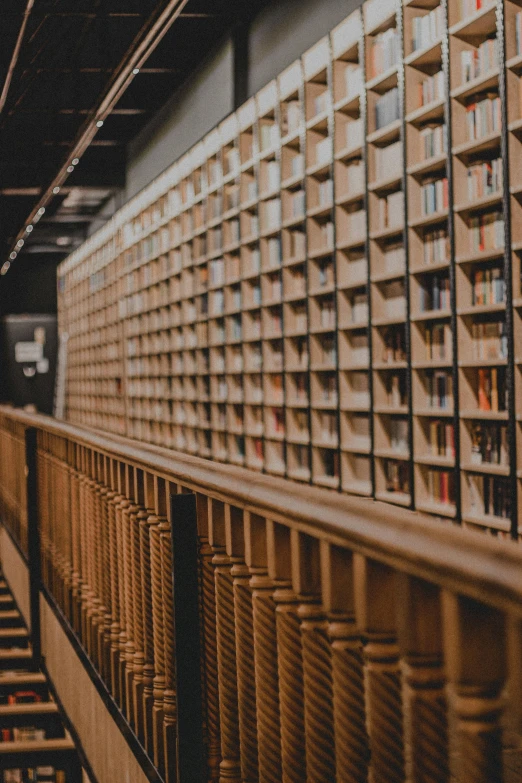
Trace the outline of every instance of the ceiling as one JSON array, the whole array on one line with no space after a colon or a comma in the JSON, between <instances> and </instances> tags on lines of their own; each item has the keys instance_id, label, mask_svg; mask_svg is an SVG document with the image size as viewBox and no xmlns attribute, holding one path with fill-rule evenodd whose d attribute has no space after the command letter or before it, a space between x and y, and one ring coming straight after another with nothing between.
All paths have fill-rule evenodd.
<instances>
[{"instance_id":1,"label":"ceiling","mask_svg":"<svg viewBox=\"0 0 522 783\"><path fill-rule=\"evenodd\" d=\"M86 238L90 224L111 212L113 197L125 184L125 146L191 73L238 18L238 8L254 5L236 0L1 0L0 25L0 266L3 274L20 255L51 253L65 257Z\"/></svg>"}]
</instances>

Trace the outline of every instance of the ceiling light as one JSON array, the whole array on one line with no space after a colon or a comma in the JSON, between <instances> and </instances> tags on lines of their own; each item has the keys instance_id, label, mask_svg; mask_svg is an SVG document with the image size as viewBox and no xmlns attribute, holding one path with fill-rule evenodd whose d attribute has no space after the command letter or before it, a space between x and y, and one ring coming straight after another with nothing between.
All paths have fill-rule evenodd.
<instances>
[{"instance_id":1,"label":"ceiling light","mask_svg":"<svg viewBox=\"0 0 522 783\"><path fill-rule=\"evenodd\" d=\"M103 120L99 120L96 122L96 126L99 128L101 128L102 127L104 123Z\"/></svg>"},{"instance_id":2,"label":"ceiling light","mask_svg":"<svg viewBox=\"0 0 522 783\"><path fill-rule=\"evenodd\" d=\"M139 72L139 68L134 68L132 72L134 74L132 75L137 75Z\"/></svg>"},{"instance_id":3,"label":"ceiling light","mask_svg":"<svg viewBox=\"0 0 522 783\"><path fill-rule=\"evenodd\" d=\"M10 261L6 261L3 265L0 270L0 274L3 275L5 275L8 271L10 267Z\"/></svg>"},{"instance_id":4,"label":"ceiling light","mask_svg":"<svg viewBox=\"0 0 522 783\"><path fill-rule=\"evenodd\" d=\"M60 192L60 188L61 187L57 186L53 188L53 194L58 194Z\"/></svg>"},{"instance_id":5,"label":"ceiling light","mask_svg":"<svg viewBox=\"0 0 522 783\"><path fill-rule=\"evenodd\" d=\"M19 239L17 243L17 247L22 248L24 244L24 240L23 239Z\"/></svg>"},{"instance_id":6,"label":"ceiling light","mask_svg":"<svg viewBox=\"0 0 522 783\"><path fill-rule=\"evenodd\" d=\"M14 251L13 250L10 254L9 258L12 260L15 260L17 256L17 253Z\"/></svg>"},{"instance_id":7,"label":"ceiling light","mask_svg":"<svg viewBox=\"0 0 522 783\"><path fill-rule=\"evenodd\" d=\"M29 224L26 228L26 232L29 233L31 233L33 230L33 225Z\"/></svg>"},{"instance_id":8,"label":"ceiling light","mask_svg":"<svg viewBox=\"0 0 522 783\"><path fill-rule=\"evenodd\" d=\"M63 237L58 237L56 240L56 244L59 246L66 246L71 244L71 240L70 238L66 236L61 236Z\"/></svg>"},{"instance_id":9,"label":"ceiling light","mask_svg":"<svg viewBox=\"0 0 522 783\"><path fill-rule=\"evenodd\" d=\"M72 165L75 166L79 163L79 157L78 159L77 157L72 160Z\"/></svg>"},{"instance_id":10,"label":"ceiling light","mask_svg":"<svg viewBox=\"0 0 522 783\"><path fill-rule=\"evenodd\" d=\"M41 207L38 211L38 213L37 214L41 216L42 215L45 213L45 207Z\"/></svg>"},{"instance_id":11,"label":"ceiling light","mask_svg":"<svg viewBox=\"0 0 522 783\"><path fill-rule=\"evenodd\" d=\"M72 173L74 171L74 167L75 166L71 165L67 167L67 171L68 173Z\"/></svg>"}]
</instances>

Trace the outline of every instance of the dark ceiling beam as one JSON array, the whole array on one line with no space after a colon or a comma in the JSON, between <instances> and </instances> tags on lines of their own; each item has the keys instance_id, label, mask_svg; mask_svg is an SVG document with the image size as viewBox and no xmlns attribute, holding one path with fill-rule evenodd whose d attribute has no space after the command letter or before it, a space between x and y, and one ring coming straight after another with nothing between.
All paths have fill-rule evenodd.
<instances>
[{"instance_id":1,"label":"dark ceiling beam","mask_svg":"<svg viewBox=\"0 0 522 783\"><path fill-rule=\"evenodd\" d=\"M86 120L80 129L73 147L58 172L45 190L42 196L27 218L26 225L30 222L39 208L46 205L53 197L53 192L66 181L72 160L81 158L88 148L98 131L97 123L106 120L122 97L135 76L134 71L138 71L155 49L187 5L188 0L165 0L158 4L154 12L141 29L115 71L111 80L99 102L93 109L92 115ZM11 247L11 254L19 240L26 237L25 225L15 237ZM114 182L114 171L112 186L121 184ZM123 173L121 185L125 184Z\"/></svg>"},{"instance_id":2,"label":"dark ceiling beam","mask_svg":"<svg viewBox=\"0 0 522 783\"><path fill-rule=\"evenodd\" d=\"M49 253L56 254L63 256L68 256L75 248L80 247L84 240L81 240L76 242L72 242L68 245L61 248L55 244L43 244L27 245L24 249L24 254L45 254Z\"/></svg>"},{"instance_id":3,"label":"dark ceiling beam","mask_svg":"<svg viewBox=\"0 0 522 783\"><path fill-rule=\"evenodd\" d=\"M11 113L18 115L50 115L54 116L59 115L71 116L82 115L87 116L92 114L92 109L87 109L65 108L57 109L46 107L34 107L26 109L18 109ZM134 116L143 115L149 112L149 109L133 108L116 108L111 111L112 116L120 115L121 116Z\"/></svg>"},{"instance_id":4,"label":"dark ceiling beam","mask_svg":"<svg viewBox=\"0 0 522 783\"><path fill-rule=\"evenodd\" d=\"M29 72L39 74L91 74L97 75L101 73L111 74L116 70L112 68L91 67L69 68L63 67L49 68L39 67L34 69L25 69L24 73ZM184 69L173 67L144 67L140 69L140 74L171 74L182 73Z\"/></svg>"},{"instance_id":5,"label":"dark ceiling beam","mask_svg":"<svg viewBox=\"0 0 522 783\"><path fill-rule=\"evenodd\" d=\"M5 105L16 65L18 61L19 56L22 43L28 22L35 0L27 0L26 7L23 16L19 32L2 90L0 94L0 113L1 113Z\"/></svg>"},{"instance_id":6,"label":"dark ceiling beam","mask_svg":"<svg viewBox=\"0 0 522 783\"><path fill-rule=\"evenodd\" d=\"M121 140L107 140L95 139L91 142L90 147L116 147L123 146L124 142ZM45 140L41 143L46 147L70 147L74 144L74 140Z\"/></svg>"},{"instance_id":7,"label":"dark ceiling beam","mask_svg":"<svg viewBox=\"0 0 522 783\"><path fill-rule=\"evenodd\" d=\"M0 196L9 197L32 197L40 195L42 189L39 187L21 187L19 188L4 188L0 189Z\"/></svg>"},{"instance_id":8,"label":"dark ceiling beam","mask_svg":"<svg viewBox=\"0 0 522 783\"><path fill-rule=\"evenodd\" d=\"M86 223L92 222L94 215L88 215L70 214L58 212L54 215L46 216L40 219L40 226L51 224L63 224Z\"/></svg>"}]
</instances>

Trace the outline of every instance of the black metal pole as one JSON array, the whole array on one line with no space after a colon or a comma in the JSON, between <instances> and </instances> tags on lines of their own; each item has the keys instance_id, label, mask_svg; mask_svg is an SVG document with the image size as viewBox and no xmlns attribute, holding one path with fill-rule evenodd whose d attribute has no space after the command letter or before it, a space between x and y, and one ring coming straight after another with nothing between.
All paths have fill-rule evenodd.
<instances>
[{"instance_id":1,"label":"black metal pole","mask_svg":"<svg viewBox=\"0 0 522 783\"><path fill-rule=\"evenodd\" d=\"M25 430L26 482L28 542L28 558L30 593L30 616L33 657L33 665L39 669L41 654L40 601L41 572L40 541L38 518L37 460L37 430L31 427Z\"/></svg>"},{"instance_id":2,"label":"black metal pole","mask_svg":"<svg viewBox=\"0 0 522 783\"><path fill-rule=\"evenodd\" d=\"M175 641L177 711L178 763L178 783L201 783L205 778L205 750L204 745L201 676L201 654L199 609L198 544L196 494L191 494L171 495L172 545Z\"/></svg>"}]
</instances>

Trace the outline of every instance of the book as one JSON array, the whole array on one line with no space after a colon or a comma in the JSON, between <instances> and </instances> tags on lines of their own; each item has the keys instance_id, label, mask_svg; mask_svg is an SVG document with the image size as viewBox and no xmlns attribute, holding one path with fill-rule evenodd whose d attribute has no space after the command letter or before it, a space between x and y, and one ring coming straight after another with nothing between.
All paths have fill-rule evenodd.
<instances>
[{"instance_id":1,"label":"book","mask_svg":"<svg viewBox=\"0 0 522 783\"><path fill-rule=\"evenodd\" d=\"M400 108L399 91L396 86L386 92L377 99L375 103L375 129L379 130L394 122L400 118Z\"/></svg>"},{"instance_id":2,"label":"book","mask_svg":"<svg viewBox=\"0 0 522 783\"><path fill-rule=\"evenodd\" d=\"M389 29L376 35L371 37L369 42L370 50L370 65L369 69L371 78L375 77L387 70L394 67L398 63L401 53L401 45L399 31L395 28L389 28Z\"/></svg>"},{"instance_id":3,"label":"book","mask_svg":"<svg viewBox=\"0 0 522 783\"><path fill-rule=\"evenodd\" d=\"M496 35L482 41L477 48L464 49L461 53L461 62L462 82L466 83L482 76L498 66L498 40Z\"/></svg>"},{"instance_id":4,"label":"book","mask_svg":"<svg viewBox=\"0 0 522 783\"><path fill-rule=\"evenodd\" d=\"M427 47L435 42L442 36L444 25L443 7L439 5L427 14L413 17L412 22L412 51L416 51Z\"/></svg>"}]
</instances>

